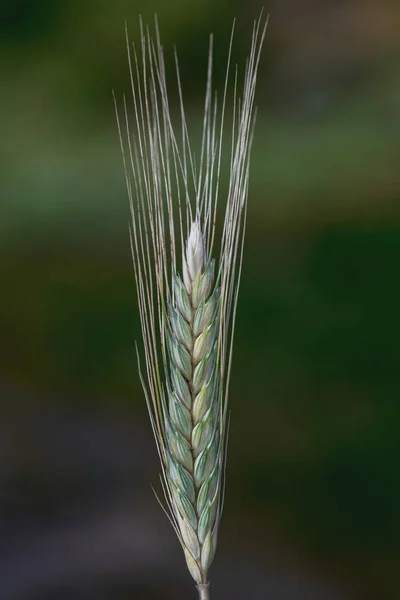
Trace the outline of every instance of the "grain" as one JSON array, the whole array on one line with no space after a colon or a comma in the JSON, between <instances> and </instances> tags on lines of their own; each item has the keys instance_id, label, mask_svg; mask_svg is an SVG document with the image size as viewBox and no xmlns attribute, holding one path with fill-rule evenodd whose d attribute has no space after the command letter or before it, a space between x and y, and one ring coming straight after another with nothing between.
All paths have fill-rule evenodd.
<instances>
[{"instance_id":1,"label":"grain","mask_svg":"<svg viewBox=\"0 0 400 600\"><path fill-rule=\"evenodd\" d=\"M161 480L166 502L166 511L182 546L189 571L196 583L201 600L209 599L208 571L215 553L223 505L228 423L227 411L234 328L242 263L249 179L250 152L255 122L254 98L260 54L268 23L262 16L254 23L250 53L245 67L242 96L238 95L238 71L234 71L229 176L219 253L215 252L215 241L228 86L231 69L233 29L229 49L226 76L220 111L212 90L213 40L211 35L201 145L197 162L192 150L185 113L178 59L175 51L180 115L178 127L173 124L168 97L163 49L156 19L154 41L140 19L140 51L130 45L126 34L131 82L133 113L132 120L124 97L123 119L116 113L131 212L131 245L143 342L144 369L138 352L139 370L162 468Z\"/></svg>"}]
</instances>

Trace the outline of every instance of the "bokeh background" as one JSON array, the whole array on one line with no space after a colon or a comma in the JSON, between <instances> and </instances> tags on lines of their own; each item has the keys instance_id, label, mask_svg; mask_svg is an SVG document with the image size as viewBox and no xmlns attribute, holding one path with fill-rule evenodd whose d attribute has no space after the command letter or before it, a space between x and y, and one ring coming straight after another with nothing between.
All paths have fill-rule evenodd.
<instances>
[{"instance_id":1,"label":"bokeh background","mask_svg":"<svg viewBox=\"0 0 400 600\"><path fill-rule=\"evenodd\" d=\"M400 5L397 0L265 0L265 9L271 16L260 69L257 99L259 110L253 154L245 261L239 306L231 394L232 413L225 510L212 577L214 598L289 600L400 599L400 349ZM111 90L120 98L129 88L124 29L127 19L131 38L137 38L139 12L149 23L157 11L167 56L177 44L188 112L194 131L201 121L209 31L214 31L216 48L215 85L221 90L232 19L237 18L233 59L242 65L249 48L252 22L262 8L259 0L150 0L143 2L132 0L0 0L0 182L1 196L0 243L1 319L0 408L0 599L5 600L102 600L195 598L195 593L178 544L149 486L158 487L158 463L137 371L133 341L140 336L128 234L128 209ZM171 59L168 76L174 81Z\"/></svg>"}]
</instances>

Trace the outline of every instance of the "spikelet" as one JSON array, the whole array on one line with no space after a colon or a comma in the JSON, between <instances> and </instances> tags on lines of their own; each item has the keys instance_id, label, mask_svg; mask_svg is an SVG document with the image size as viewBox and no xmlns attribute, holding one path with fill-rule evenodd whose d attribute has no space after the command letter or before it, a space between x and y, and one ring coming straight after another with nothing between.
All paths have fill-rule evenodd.
<instances>
[{"instance_id":1,"label":"spikelet","mask_svg":"<svg viewBox=\"0 0 400 600\"><path fill-rule=\"evenodd\" d=\"M227 400L232 357L232 344L242 260L249 175L250 150L255 119L253 106L258 66L267 23L262 16L254 23L250 54L246 64L242 97L237 96L237 70L234 76L234 87L230 174L219 258L216 264L213 254L225 114L233 35L232 31L221 111L218 117L217 100L212 99L213 40L211 35L200 159L198 165L192 152L185 115L177 54L175 58L180 104L180 121L179 136L172 124L167 91L163 51L156 19L154 41L140 20L141 43L139 52L127 42L132 91L134 125L132 129L124 97L124 123L127 134L124 142L117 110L117 119L131 211L131 244L144 348L145 372L139 370L162 467L162 483L170 519L183 549L188 568L197 585L200 599L208 599L208 571L214 557L223 502L224 471L227 436Z\"/></svg>"}]
</instances>

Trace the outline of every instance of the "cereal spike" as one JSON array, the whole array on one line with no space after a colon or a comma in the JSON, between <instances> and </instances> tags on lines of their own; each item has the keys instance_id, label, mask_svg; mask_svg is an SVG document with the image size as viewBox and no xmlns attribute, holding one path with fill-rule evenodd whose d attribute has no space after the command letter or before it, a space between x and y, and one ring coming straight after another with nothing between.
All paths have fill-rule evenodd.
<instances>
[{"instance_id":1,"label":"cereal spike","mask_svg":"<svg viewBox=\"0 0 400 600\"><path fill-rule=\"evenodd\" d=\"M183 548L188 568L197 585L200 600L209 600L208 571L214 556L222 510L227 427L227 405L235 318L242 261L249 178L250 152L255 120L254 99L259 61L268 21L262 15L254 24L250 52L245 68L243 89L239 100L237 72L234 76L233 114L231 130L230 173L219 259L213 253L228 87L234 26L229 47L226 75L219 118L216 98L212 90L213 41L210 37L202 138L197 162L192 151L186 119L177 56L175 52L181 126L176 129L172 124L166 81L163 50L156 18L154 41L140 19L140 47L130 46L126 32L133 110L130 118L125 98L123 103L124 137L117 109L117 121L131 213L131 245L144 350L145 372L139 370L162 468L162 482L171 522Z\"/></svg>"}]
</instances>

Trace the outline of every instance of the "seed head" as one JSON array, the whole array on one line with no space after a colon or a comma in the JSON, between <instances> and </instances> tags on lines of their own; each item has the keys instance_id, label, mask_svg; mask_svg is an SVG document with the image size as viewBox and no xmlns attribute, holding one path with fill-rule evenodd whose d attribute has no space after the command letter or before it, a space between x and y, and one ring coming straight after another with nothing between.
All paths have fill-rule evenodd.
<instances>
[{"instance_id":1,"label":"seed head","mask_svg":"<svg viewBox=\"0 0 400 600\"><path fill-rule=\"evenodd\" d=\"M250 54L246 64L242 96L237 95L238 79L235 73L229 180L219 257L213 257L226 105L231 56L233 31L229 49L227 70L220 115L212 90L213 39L211 35L201 148L198 162L192 153L184 107L178 60L175 54L180 104L181 126L179 131L174 128L169 108L163 50L156 21L155 43L141 22L141 58L133 45L133 62L127 37L134 119L133 132L124 98L124 116L127 135L124 143L117 111L117 119L131 211L131 244L144 349L145 374L139 370L161 463L161 478L170 519L183 549L189 571L196 582L201 600L208 600L208 572L216 550L218 529L222 514L227 423L227 408L234 328L242 259L249 177L250 151L254 126L254 97L259 60L267 23L261 18L254 24Z\"/></svg>"}]
</instances>

